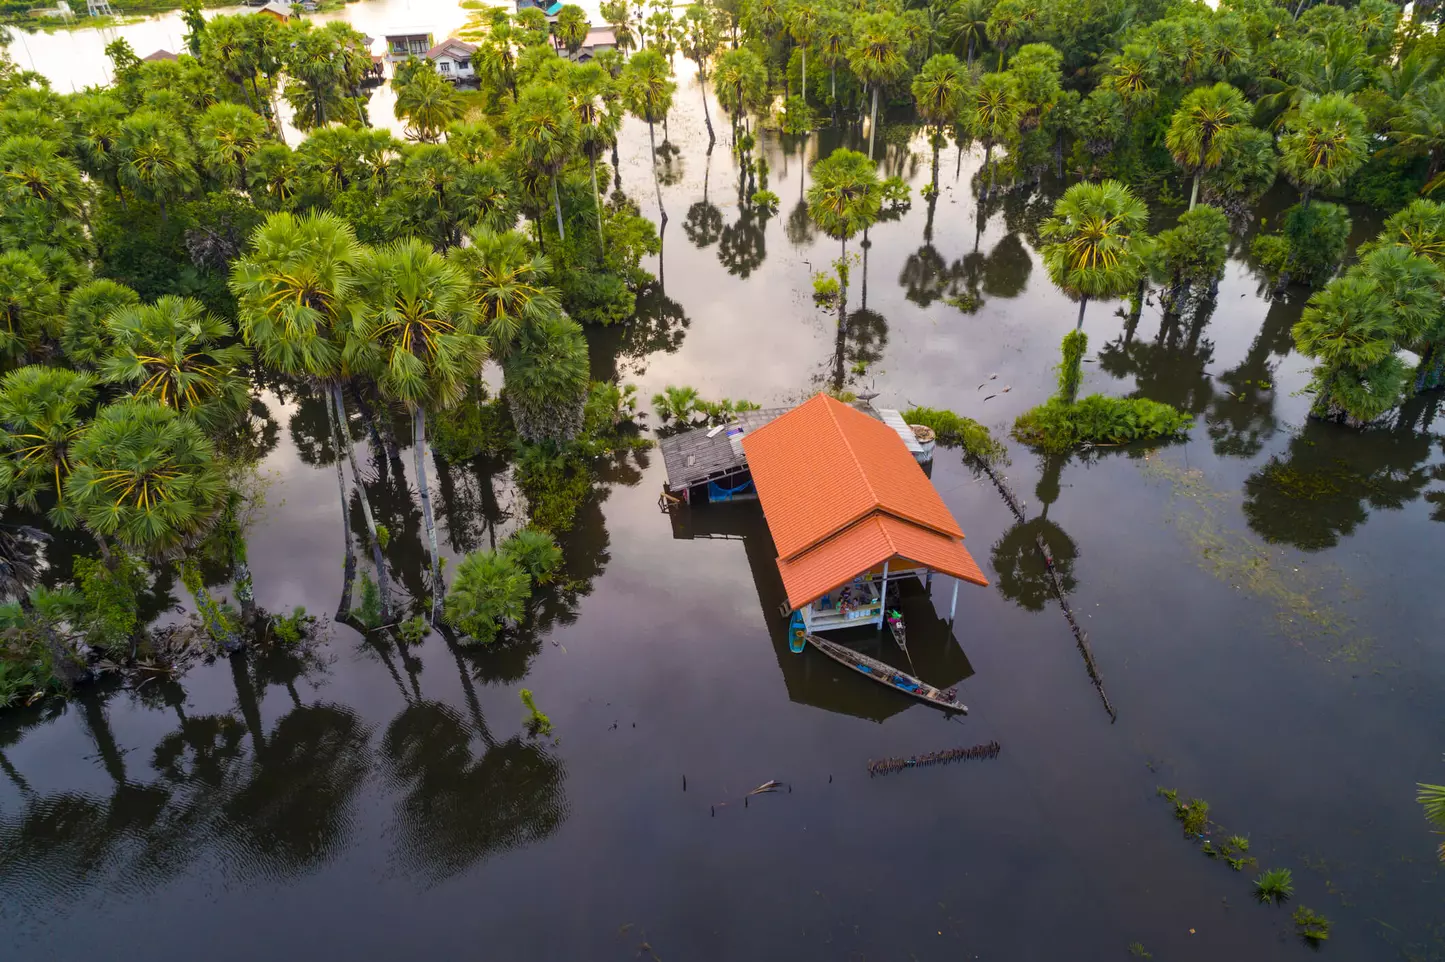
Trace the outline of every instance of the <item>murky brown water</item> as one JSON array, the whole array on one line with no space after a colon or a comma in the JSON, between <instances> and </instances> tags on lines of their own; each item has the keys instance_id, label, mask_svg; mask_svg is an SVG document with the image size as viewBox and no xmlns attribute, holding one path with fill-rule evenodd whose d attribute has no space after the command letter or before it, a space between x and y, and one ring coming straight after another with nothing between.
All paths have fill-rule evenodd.
<instances>
[{"instance_id":1,"label":"murky brown water","mask_svg":"<svg viewBox=\"0 0 1445 962\"><path fill-rule=\"evenodd\" d=\"M1294 870L1297 900L1336 921L1326 952L1346 959L1442 958L1441 876L1413 783L1443 779L1445 658L1438 627L1444 481L1434 402L1413 404L1398 427L1364 434L1304 423L1306 362L1289 351L1299 303L1262 301L1246 264L1233 260L1207 325L1161 330L1157 307L1130 333L1110 303L1089 306L1086 390L1141 393L1188 407L1200 421L1185 445L1046 462L1015 446L1009 474L1032 519L1015 527L993 488L942 452L932 474L995 586L962 592L954 639L925 595L905 598L919 674L958 687L972 714L953 721L785 647L772 547L754 504L721 505L669 519L655 505L664 474L655 452L614 467L565 545L573 591L551 593L523 637L500 652L454 651L436 634L408 653L335 627L318 666L275 656L197 668L179 685L89 692L71 704L0 716L0 937L13 959L248 957L700 959L1122 958L1136 940L1161 960L1303 958L1286 911L1252 904L1248 880L1183 840L1156 785L1207 798L1226 829L1249 836L1260 863ZM672 121L665 281L631 327L594 333L593 369L637 384L644 397L670 383L771 404L805 396L839 370L836 321L812 307L810 277L837 256L796 214L807 161L838 144L829 131L803 145L764 138L781 212L766 220L738 208L736 169L724 143L706 157L698 91L685 77ZM982 221L969 186L981 158L947 152L929 242L927 204L872 230L865 283L856 268L841 368L863 359L881 404L947 406L999 428L1049 393L1057 344L1076 312L1050 284L1029 238L1048 197L1010 193ZM250 542L261 604L331 612L342 581L335 479L318 402L271 393L273 508ZM484 461L436 472L443 549L454 559L514 527L519 506L503 465ZM388 560L403 591L421 593L419 519L409 475L374 461L370 488L394 537ZM1119 720L1105 715L1030 547L1041 532L1063 560ZM1001 758L869 779L865 761L998 739ZM622 186L652 215L645 130L630 121L623 142ZM363 3L345 12L359 23L441 22L462 11ZM517 690L525 685L557 725L556 743L527 739ZM922 187L929 159L920 139L889 151L886 167ZM941 299L949 280L976 281L983 307L966 316ZM792 790L741 801L768 778Z\"/></svg>"}]
</instances>

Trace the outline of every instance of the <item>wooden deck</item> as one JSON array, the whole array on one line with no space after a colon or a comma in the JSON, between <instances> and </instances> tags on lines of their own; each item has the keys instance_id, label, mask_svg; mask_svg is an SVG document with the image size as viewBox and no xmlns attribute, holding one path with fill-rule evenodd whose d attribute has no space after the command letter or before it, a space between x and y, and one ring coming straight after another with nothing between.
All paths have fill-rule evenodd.
<instances>
[{"instance_id":1,"label":"wooden deck","mask_svg":"<svg viewBox=\"0 0 1445 962\"><path fill-rule=\"evenodd\" d=\"M667 486L668 492L679 493L707 481L722 480L746 470L746 459L739 446L736 450L728 435L729 428L741 427L745 435L760 428L786 412L790 408L772 408L739 414L724 426L707 426L688 431L660 440L659 446L668 476Z\"/></svg>"}]
</instances>

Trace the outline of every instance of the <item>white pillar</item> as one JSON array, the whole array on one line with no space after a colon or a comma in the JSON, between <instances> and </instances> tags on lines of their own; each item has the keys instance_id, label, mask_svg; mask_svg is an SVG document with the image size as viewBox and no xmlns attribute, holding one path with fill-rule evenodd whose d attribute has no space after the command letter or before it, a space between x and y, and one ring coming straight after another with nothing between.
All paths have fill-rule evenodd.
<instances>
[{"instance_id":1,"label":"white pillar","mask_svg":"<svg viewBox=\"0 0 1445 962\"><path fill-rule=\"evenodd\" d=\"M959 579L955 578L950 607L949 621L951 625L954 619L958 594Z\"/></svg>"},{"instance_id":2,"label":"white pillar","mask_svg":"<svg viewBox=\"0 0 1445 962\"><path fill-rule=\"evenodd\" d=\"M883 578L880 593L880 609L876 625L881 628L885 622L887 608L886 601L887 584L889 568L889 562L885 560L883 572Z\"/></svg>"}]
</instances>

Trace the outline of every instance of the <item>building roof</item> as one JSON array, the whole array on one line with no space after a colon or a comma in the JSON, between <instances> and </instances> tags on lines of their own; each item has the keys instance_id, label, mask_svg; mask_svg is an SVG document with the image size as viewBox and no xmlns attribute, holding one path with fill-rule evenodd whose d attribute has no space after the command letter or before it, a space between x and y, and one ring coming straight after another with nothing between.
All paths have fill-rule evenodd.
<instances>
[{"instance_id":1,"label":"building roof","mask_svg":"<svg viewBox=\"0 0 1445 962\"><path fill-rule=\"evenodd\" d=\"M822 393L743 438L742 444L780 556L789 559L877 510L956 538L964 534L898 435L884 423Z\"/></svg>"},{"instance_id":2,"label":"building roof","mask_svg":"<svg viewBox=\"0 0 1445 962\"><path fill-rule=\"evenodd\" d=\"M859 574L879 568L885 561L896 558L938 571L980 585L988 585L985 576L961 541L882 513L874 513L800 555L788 560L779 559L778 565L790 606L798 608L847 583Z\"/></svg>"},{"instance_id":3,"label":"building roof","mask_svg":"<svg viewBox=\"0 0 1445 962\"><path fill-rule=\"evenodd\" d=\"M899 436L890 426L830 397L821 394L743 437L742 447L779 556L778 564L790 605L796 609L894 556L984 586L988 582L962 542L963 532Z\"/></svg>"},{"instance_id":4,"label":"building roof","mask_svg":"<svg viewBox=\"0 0 1445 962\"><path fill-rule=\"evenodd\" d=\"M292 10L289 4L284 4L275 0L272 0L256 10L256 14L269 14L284 20L289 20L292 15Z\"/></svg>"},{"instance_id":5,"label":"building roof","mask_svg":"<svg viewBox=\"0 0 1445 962\"><path fill-rule=\"evenodd\" d=\"M616 45L616 37L614 29L610 26L590 27L583 42L583 46L594 46L600 44Z\"/></svg>"},{"instance_id":6,"label":"building roof","mask_svg":"<svg viewBox=\"0 0 1445 962\"><path fill-rule=\"evenodd\" d=\"M177 61L178 57L176 54L164 49L159 49L143 58L143 62Z\"/></svg>"},{"instance_id":7,"label":"building roof","mask_svg":"<svg viewBox=\"0 0 1445 962\"><path fill-rule=\"evenodd\" d=\"M427 51L426 55L430 60L443 55L455 56L459 54L469 57L478 50L477 46L454 37L450 37L441 41Z\"/></svg>"}]
</instances>

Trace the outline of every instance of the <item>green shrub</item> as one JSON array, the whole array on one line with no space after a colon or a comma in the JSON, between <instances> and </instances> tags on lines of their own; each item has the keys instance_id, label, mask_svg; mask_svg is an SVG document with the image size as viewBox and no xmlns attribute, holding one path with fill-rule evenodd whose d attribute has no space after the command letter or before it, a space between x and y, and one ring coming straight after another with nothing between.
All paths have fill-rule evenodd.
<instances>
[{"instance_id":1,"label":"green shrub","mask_svg":"<svg viewBox=\"0 0 1445 962\"><path fill-rule=\"evenodd\" d=\"M456 577L444 603L446 620L477 643L486 644L494 642L504 621L519 623L524 619L531 592L531 576L508 555L487 550L480 550L468 554L458 567Z\"/></svg>"},{"instance_id":2,"label":"green shrub","mask_svg":"<svg viewBox=\"0 0 1445 962\"><path fill-rule=\"evenodd\" d=\"M1196 837L1201 836L1208 827L1209 804L1202 799L1194 798L1186 802L1174 801L1175 817L1180 821L1184 832L1188 835Z\"/></svg>"},{"instance_id":3,"label":"green shrub","mask_svg":"<svg viewBox=\"0 0 1445 962\"><path fill-rule=\"evenodd\" d=\"M563 554L551 533L530 526L515 532L500 545L500 553L507 557L524 570L539 584L549 582L563 561Z\"/></svg>"},{"instance_id":4,"label":"green shrub","mask_svg":"<svg viewBox=\"0 0 1445 962\"><path fill-rule=\"evenodd\" d=\"M362 572L360 605L353 609L351 613L354 619L367 631L373 630L380 626L381 618L381 597L378 585L368 572Z\"/></svg>"},{"instance_id":5,"label":"green shrub","mask_svg":"<svg viewBox=\"0 0 1445 962\"><path fill-rule=\"evenodd\" d=\"M463 401L446 410L429 417L429 441L436 456L450 462L464 461L485 454L495 454L505 451L515 437L515 430L508 405L501 398L486 399L484 389L467 394Z\"/></svg>"},{"instance_id":6,"label":"green shrub","mask_svg":"<svg viewBox=\"0 0 1445 962\"><path fill-rule=\"evenodd\" d=\"M518 485L528 502L528 516L535 527L555 533L561 533L570 530L578 510L591 491L592 476L587 464L572 448L558 448L545 444L521 445L515 464L515 475Z\"/></svg>"},{"instance_id":7,"label":"green shrub","mask_svg":"<svg viewBox=\"0 0 1445 962\"><path fill-rule=\"evenodd\" d=\"M1174 437L1185 434L1193 424L1192 418L1169 405L1142 398L1117 398L1094 394L1071 405L1056 397L1020 415L1015 422L1012 434L1021 442L1044 451L1063 452L1082 444L1115 444Z\"/></svg>"},{"instance_id":8,"label":"green shrub","mask_svg":"<svg viewBox=\"0 0 1445 962\"><path fill-rule=\"evenodd\" d=\"M430 633L430 626L425 618L419 615L398 624L398 630L403 642L410 645L417 644Z\"/></svg>"},{"instance_id":9,"label":"green shrub","mask_svg":"<svg viewBox=\"0 0 1445 962\"><path fill-rule=\"evenodd\" d=\"M1326 918L1303 906L1299 906L1294 910L1293 917L1299 935L1312 944L1317 944L1328 939L1332 923Z\"/></svg>"},{"instance_id":10,"label":"green shrub","mask_svg":"<svg viewBox=\"0 0 1445 962\"><path fill-rule=\"evenodd\" d=\"M275 619L272 626L272 633L276 640L283 644L290 645L298 644L307 634L317 619L313 616L308 615L304 606L296 606L290 615L283 616Z\"/></svg>"},{"instance_id":11,"label":"green shrub","mask_svg":"<svg viewBox=\"0 0 1445 962\"><path fill-rule=\"evenodd\" d=\"M73 566L73 574L79 589L75 620L90 644L113 654L128 653L131 643L141 626L138 619L139 595L146 587L148 572L143 562L127 552L117 550L112 553L112 568L97 559L77 558Z\"/></svg>"},{"instance_id":12,"label":"green shrub","mask_svg":"<svg viewBox=\"0 0 1445 962\"><path fill-rule=\"evenodd\" d=\"M1077 393L1081 380L1081 367L1082 359L1087 350L1088 341L1087 336L1082 330L1074 330L1065 335L1061 343L1061 360L1057 368L1058 397L1071 403Z\"/></svg>"},{"instance_id":13,"label":"green shrub","mask_svg":"<svg viewBox=\"0 0 1445 962\"><path fill-rule=\"evenodd\" d=\"M956 414L950 410L915 407L903 413L904 420L909 424L917 424L931 428L934 432L938 443L948 447L960 447L969 455L991 464L1005 462L1007 455L1003 444L992 437L988 429L974 420Z\"/></svg>"},{"instance_id":14,"label":"green shrub","mask_svg":"<svg viewBox=\"0 0 1445 962\"><path fill-rule=\"evenodd\" d=\"M822 307L830 307L836 305L840 290L839 282L836 277L819 272L813 275L813 300Z\"/></svg>"}]
</instances>

